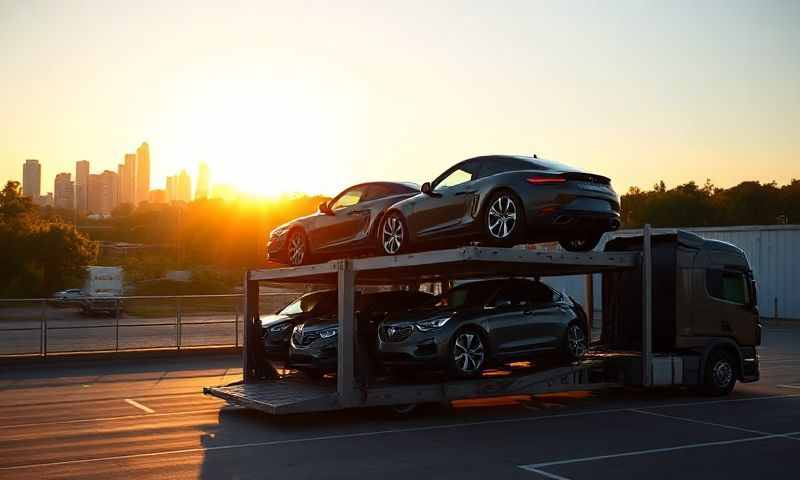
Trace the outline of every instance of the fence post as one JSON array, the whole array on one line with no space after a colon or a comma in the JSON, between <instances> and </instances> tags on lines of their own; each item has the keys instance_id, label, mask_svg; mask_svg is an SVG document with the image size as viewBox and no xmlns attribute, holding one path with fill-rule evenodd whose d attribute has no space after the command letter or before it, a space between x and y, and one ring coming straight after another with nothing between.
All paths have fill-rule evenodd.
<instances>
[{"instance_id":1,"label":"fence post","mask_svg":"<svg viewBox=\"0 0 800 480\"><path fill-rule=\"evenodd\" d=\"M41 356L46 357L47 351L47 326L45 306L45 301L42 301L42 305L40 319L40 344Z\"/></svg>"},{"instance_id":2,"label":"fence post","mask_svg":"<svg viewBox=\"0 0 800 480\"><path fill-rule=\"evenodd\" d=\"M238 342L239 322L239 318L240 306L239 302L235 302L236 307L235 316L235 348L239 347L238 346Z\"/></svg>"},{"instance_id":3,"label":"fence post","mask_svg":"<svg viewBox=\"0 0 800 480\"><path fill-rule=\"evenodd\" d=\"M176 347L179 352L181 349L181 327L182 305L182 297L178 296L176 300L177 304L176 311Z\"/></svg>"},{"instance_id":4,"label":"fence post","mask_svg":"<svg viewBox=\"0 0 800 480\"><path fill-rule=\"evenodd\" d=\"M119 351L119 327L120 305L120 300L121 299L117 298L115 308L115 351Z\"/></svg>"}]
</instances>

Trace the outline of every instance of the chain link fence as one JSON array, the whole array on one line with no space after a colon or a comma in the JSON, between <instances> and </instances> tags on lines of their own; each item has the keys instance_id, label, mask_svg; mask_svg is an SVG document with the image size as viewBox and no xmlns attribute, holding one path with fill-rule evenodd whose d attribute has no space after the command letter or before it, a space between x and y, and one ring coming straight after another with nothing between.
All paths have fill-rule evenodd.
<instances>
[{"instance_id":1,"label":"chain link fence","mask_svg":"<svg viewBox=\"0 0 800 480\"><path fill-rule=\"evenodd\" d=\"M108 297L101 301L90 299L59 300L51 299L0 299L0 357L29 356L44 356L56 354L131 351L155 349L178 350L205 347L239 347L242 343L243 294L223 295L143 296ZM260 293L260 311L262 315L276 312L304 292Z\"/></svg>"}]
</instances>

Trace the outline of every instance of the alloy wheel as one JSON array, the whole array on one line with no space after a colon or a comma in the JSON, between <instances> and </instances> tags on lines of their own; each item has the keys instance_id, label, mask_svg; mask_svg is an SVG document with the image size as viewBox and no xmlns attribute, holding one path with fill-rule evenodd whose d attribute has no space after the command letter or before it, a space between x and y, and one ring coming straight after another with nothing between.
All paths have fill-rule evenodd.
<instances>
[{"instance_id":1,"label":"alloy wheel","mask_svg":"<svg viewBox=\"0 0 800 480\"><path fill-rule=\"evenodd\" d=\"M385 253L392 255L398 253L402 246L404 238L404 233L403 224L400 218L395 215L389 215L383 225L381 242Z\"/></svg>"},{"instance_id":2,"label":"alloy wheel","mask_svg":"<svg viewBox=\"0 0 800 480\"><path fill-rule=\"evenodd\" d=\"M291 265L301 265L304 261L306 247L304 234L297 232L290 237L288 248L288 254Z\"/></svg>"},{"instance_id":3,"label":"alloy wheel","mask_svg":"<svg viewBox=\"0 0 800 480\"><path fill-rule=\"evenodd\" d=\"M583 357L586 354L587 348L586 336L582 328L578 324L573 324L568 327L567 334L567 347L572 358L579 359Z\"/></svg>"},{"instance_id":4,"label":"alloy wheel","mask_svg":"<svg viewBox=\"0 0 800 480\"><path fill-rule=\"evenodd\" d=\"M480 371L483 365L485 356L483 343L479 335L473 332L460 332L453 345L453 359L455 364L462 373L468 375Z\"/></svg>"},{"instance_id":5,"label":"alloy wheel","mask_svg":"<svg viewBox=\"0 0 800 480\"><path fill-rule=\"evenodd\" d=\"M723 388L727 387L733 377L733 369L730 363L727 359L719 359L714 365L712 369L712 376L713 380L718 387Z\"/></svg>"},{"instance_id":6,"label":"alloy wheel","mask_svg":"<svg viewBox=\"0 0 800 480\"><path fill-rule=\"evenodd\" d=\"M517 222L517 207L513 199L508 194L502 194L491 204L487 217L488 229L490 234L496 239L506 239L513 233Z\"/></svg>"}]
</instances>

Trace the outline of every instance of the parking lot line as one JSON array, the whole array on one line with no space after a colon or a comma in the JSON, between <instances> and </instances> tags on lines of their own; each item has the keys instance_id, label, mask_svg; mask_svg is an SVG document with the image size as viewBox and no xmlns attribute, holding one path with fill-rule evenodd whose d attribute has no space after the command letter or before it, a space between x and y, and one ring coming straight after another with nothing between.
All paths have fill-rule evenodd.
<instances>
[{"instance_id":1,"label":"parking lot line","mask_svg":"<svg viewBox=\"0 0 800 480\"><path fill-rule=\"evenodd\" d=\"M731 440L687 444L669 447L649 449L611 454L568 459L525 465L519 465L518 467L524 470L540 474L544 474L540 469L548 467L604 460L617 458L655 454L699 448L728 445L751 442L773 439L788 438L793 435L800 434L800 432L794 432L783 434L770 434ZM548 473L546 476L553 475Z\"/></svg>"},{"instance_id":2,"label":"parking lot line","mask_svg":"<svg viewBox=\"0 0 800 480\"><path fill-rule=\"evenodd\" d=\"M629 409L632 412L664 418L699 424L734 430L761 435L771 435L771 433L767 432L749 429L728 425L682 417L657 413L639 409Z\"/></svg>"},{"instance_id":3,"label":"parking lot line","mask_svg":"<svg viewBox=\"0 0 800 480\"><path fill-rule=\"evenodd\" d=\"M414 427L328 435L247 443L162 451L104 457L87 458L63 461L0 467L0 471L20 470L25 469L58 466L84 464L120 460L230 450L236 449L286 445L290 444L369 437L403 433L413 433L501 424L548 420L553 419L597 415L628 412L632 409L628 407L565 413L527 417L520 417ZM800 394L748 398L676 403L649 406L644 408L664 408L686 406L699 406L712 404L780 399L799 399ZM743 439L749 441L798 435L800 432L777 435L769 435ZM560 463L554 463L518 466L529 471L534 471L540 467ZM585 460L575 459L565 462L574 463L596 458L587 456ZM671 447L671 449L696 448L691 446ZM644 453L623 453L614 456L624 456ZM697 444L697 446L710 446L716 443Z\"/></svg>"},{"instance_id":4,"label":"parking lot line","mask_svg":"<svg viewBox=\"0 0 800 480\"><path fill-rule=\"evenodd\" d=\"M155 413L156 412L152 409L142 404L131 399L125 399L125 402L135 407L140 409L145 412L149 414Z\"/></svg>"},{"instance_id":5,"label":"parking lot line","mask_svg":"<svg viewBox=\"0 0 800 480\"><path fill-rule=\"evenodd\" d=\"M140 414L105 417L99 417L75 419L70 420L48 421L20 424L0 425L0 430L19 428L27 428L45 425L55 425L74 424L96 422L117 421L122 420L139 419L145 416L150 417L178 416L193 415L198 415L208 413L215 413L220 411L220 407L217 408L175 412L168 412L156 413L145 415ZM240 407L228 407L238 409Z\"/></svg>"},{"instance_id":6,"label":"parking lot line","mask_svg":"<svg viewBox=\"0 0 800 480\"><path fill-rule=\"evenodd\" d=\"M800 385L790 385L782 384L780 385L776 385L777 388L794 389L800 389Z\"/></svg>"}]
</instances>

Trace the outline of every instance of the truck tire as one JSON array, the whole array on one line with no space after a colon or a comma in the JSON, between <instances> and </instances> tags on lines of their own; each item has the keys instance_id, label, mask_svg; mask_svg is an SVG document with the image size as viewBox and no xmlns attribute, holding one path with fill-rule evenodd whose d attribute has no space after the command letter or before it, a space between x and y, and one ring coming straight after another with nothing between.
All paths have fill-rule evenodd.
<instances>
[{"instance_id":1,"label":"truck tire","mask_svg":"<svg viewBox=\"0 0 800 480\"><path fill-rule=\"evenodd\" d=\"M721 396L728 395L733 389L735 385L737 377L737 370L734 361L728 353L720 349L715 349L710 354L706 361L703 376L703 384L701 385L700 392L708 396Z\"/></svg>"}]
</instances>

